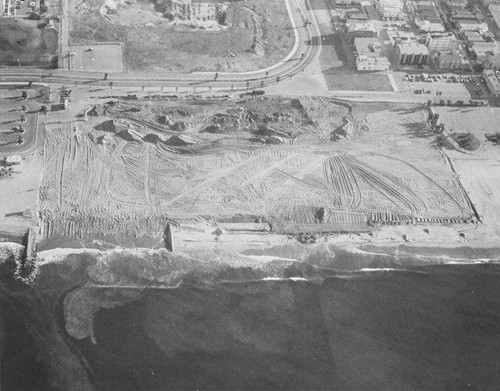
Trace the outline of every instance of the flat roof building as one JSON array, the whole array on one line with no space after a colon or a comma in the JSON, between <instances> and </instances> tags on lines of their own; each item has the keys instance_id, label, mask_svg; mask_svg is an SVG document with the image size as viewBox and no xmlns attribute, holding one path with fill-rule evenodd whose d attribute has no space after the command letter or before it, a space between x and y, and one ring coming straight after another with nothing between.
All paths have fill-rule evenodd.
<instances>
[{"instance_id":1,"label":"flat roof building","mask_svg":"<svg viewBox=\"0 0 500 391\"><path fill-rule=\"evenodd\" d=\"M485 82L490 93L495 97L499 96L500 94L500 81L498 77L497 72L493 70L483 70L482 76L485 81Z\"/></svg>"},{"instance_id":2,"label":"flat roof building","mask_svg":"<svg viewBox=\"0 0 500 391\"><path fill-rule=\"evenodd\" d=\"M480 33L484 33L488 31L488 27L487 23L483 22L480 22L476 19L460 19L455 22L456 27L462 32L467 31L476 31Z\"/></svg>"},{"instance_id":3,"label":"flat roof building","mask_svg":"<svg viewBox=\"0 0 500 391\"><path fill-rule=\"evenodd\" d=\"M403 31L399 30L391 30L385 29L380 31L379 35L379 39L386 45L390 45L394 46L398 42L413 42L417 41L416 35L412 32Z\"/></svg>"},{"instance_id":4,"label":"flat roof building","mask_svg":"<svg viewBox=\"0 0 500 391\"><path fill-rule=\"evenodd\" d=\"M458 53L440 53L435 57L435 62L438 68L437 69L450 71L455 70L466 70L470 68L470 63L468 59L464 56Z\"/></svg>"},{"instance_id":5,"label":"flat roof building","mask_svg":"<svg viewBox=\"0 0 500 391\"><path fill-rule=\"evenodd\" d=\"M455 50L458 48L459 43L454 34L450 34L446 36L435 36L428 34L426 38L425 44L426 44L430 52L446 51Z\"/></svg>"},{"instance_id":6,"label":"flat roof building","mask_svg":"<svg viewBox=\"0 0 500 391\"><path fill-rule=\"evenodd\" d=\"M400 65L420 65L427 64L430 54L428 49L425 45L414 42L408 42L402 43L396 43L395 50L395 55Z\"/></svg>"}]
</instances>

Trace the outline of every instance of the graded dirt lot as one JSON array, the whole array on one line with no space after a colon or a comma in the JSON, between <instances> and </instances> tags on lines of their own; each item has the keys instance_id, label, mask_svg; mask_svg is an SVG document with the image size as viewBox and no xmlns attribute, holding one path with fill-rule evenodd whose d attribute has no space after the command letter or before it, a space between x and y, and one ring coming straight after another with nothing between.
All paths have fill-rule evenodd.
<instances>
[{"instance_id":1,"label":"graded dirt lot","mask_svg":"<svg viewBox=\"0 0 500 391\"><path fill-rule=\"evenodd\" d=\"M204 71L242 71L260 69L278 62L289 53L294 43L294 35L287 9L284 1L273 1L257 0L230 2L223 21L208 15L192 21L194 11L180 15L164 8L171 2L155 3L145 0L122 3L108 0L91 0L83 3L74 3L70 6L71 30L70 39L72 44L92 44L92 42L124 42L124 69L131 72L140 71L156 72L175 71L183 72ZM221 2L208 1L202 5L216 4Z\"/></svg>"},{"instance_id":2,"label":"graded dirt lot","mask_svg":"<svg viewBox=\"0 0 500 391\"><path fill-rule=\"evenodd\" d=\"M454 166L464 186L469 193L485 225L491 228L496 235L500 234L500 205L498 201L500 197L500 188L498 179L500 174L500 164L499 159L500 145L486 139L485 134L499 132L498 125L500 118L500 113L498 109L489 107L481 108L465 108L437 107L436 110L449 132L471 133L482 143L476 151L467 151L462 149L446 150L446 154L450 156Z\"/></svg>"},{"instance_id":3,"label":"graded dirt lot","mask_svg":"<svg viewBox=\"0 0 500 391\"><path fill-rule=\"evenodd\" d=\"M159 238L168 222L179 225L180 235L187 244L196 241L221 243L221 237L250 234L262 236L268 232L296 235L302 240L329 232L367 232L379 225L405 225L417 222L462 224L474 218L473 211L457 180L439 151L433 148L432 138L426 138L425 114L420 107L368 106L353 107L324 98L277 98L213 101L206 99L131 101L116 100L89 108L86 120L49 126L43 151L44 173L40 191L40 224L43 237L65 236L71 238L125 233L138 237L145 235Z\"/></svg>"},{"instance_id":4,"label":"graded dirt lot","mask_svg":"<svg viewBox=\"0 0 500 391\"><path fill-rule=\"evenodd\" d=\"M36 27L41 21L16 18L0 18L0 65L7 66L32 66L48 68L57 68L58 40L58 33L56 29L52 28L40 29Z\"/></svg>"}]
</instances>

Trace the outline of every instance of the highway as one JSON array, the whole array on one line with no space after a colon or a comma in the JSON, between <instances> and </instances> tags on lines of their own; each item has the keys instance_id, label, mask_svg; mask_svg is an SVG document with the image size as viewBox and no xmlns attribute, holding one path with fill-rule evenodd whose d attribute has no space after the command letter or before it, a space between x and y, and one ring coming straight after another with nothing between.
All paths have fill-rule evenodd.
<instances>
[{"instance_id":1,"label":"highway","mask_svg":"<svg viewBox=\"0 0 500 391\"><path fill-rule=\"evenodd\" d=\"M50 70L12 68L0 70L0 82L36 82L50 84L74 86L107 86L120 87L164 87L193 88L197 87L225 89L256 89L275 84L302 72L319 54L321 41L319 29L308 0L285 0L291 22L295 35L295 44L292 50L284 60L268 68L255 71L238 73L218 72L218 76L215 80L215 72L209 72L185 74L171 74L167 75L146 73L110 73L106 81L104 79L104 73L71 71L62 69ZM67 40L69 35L65 32L68 23L63 21L61 25L61 39ZM62 18L64 20L68 19L64 11ZM61 46L68 47L64 42Z\"/></svg>"}]
</instances>

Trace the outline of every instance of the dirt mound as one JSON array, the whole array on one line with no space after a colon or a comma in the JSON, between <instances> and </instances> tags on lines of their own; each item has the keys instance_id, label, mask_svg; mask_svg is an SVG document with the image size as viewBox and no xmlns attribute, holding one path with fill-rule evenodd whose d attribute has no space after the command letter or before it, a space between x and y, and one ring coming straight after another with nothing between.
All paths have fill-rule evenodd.
<instances>
[{"instance_id":1,"label":"dirt mound","mask_svg":"<svg viewBox=\"0 0 500 391\"><path fill-rule=\"evenodd\" d=\"M115 133L117 129L113 120L107 120L99 124L94 127L95 130L110 132Z\"/></svg>"},{"instance_id":2,"label":"dirt mound","mask_svg":"<svg viewBox=\"0 0 500 391\"><path fill-rule=\"evenodd\" d=\"M193 145L197 143L197 142L190 137L189 136L179 135L174 135L176 136L171 136L165 143L165 144L173 146L180 146L178 147Z\"/></svg>"},{"instance_id":3,"label":"dirt mound","mask_svg":"<svg viewBox=\"0 0 500 391\"><path fill-rule=\"evenodd\" d=\"M93 117L103 116L105 114L105 110L102 107L98 106L93 106L92 108L87 111L87 115Z\"/></svg>"},{"instance_id":4,"label":"dirt mound","mask_svg":"<svg viewBox=\"0 0 500 391\"><path fill-rule=\"evenodd\" d=\"M174 124L170 126L170 129L174 131L178 131L180 132L184 131L188 128L188 124L186 122L178 121L180 122L175 122Z\"/></svg>"},{"instance_id":5,"label":"dirt mound","mask_svg":"<svg viewBox=\"0 0 500 391\"><path fill-rule=\"evenodd\" d=\"M121 131L116 135L126 141L132 142L137 141L142 141L142 136L135 131L131 129L126 129Z\"/></svg>"},{"instance_id":6,"label":"dirt mound","mask_svg":"<svg viewBox=\"0 0 500 391\"><path fill-rule=\"evenodd\" d=\"M154 133L150 133L148 134L142 138L142 141L147 142L153 144L157 144L160 140L160 136Z\"/></svg>"},{"instance_id":7,"label":"dirt mound","mask_svg":"<svg viewBox=\"0 0 500 391\"><path fill-rule=\"evenodd\" d=\"M159 115L157 118L157 122L163 125L168 125L170 122L170 117L166 115Z\"/></svg>"},{"instance_id":8,"label":"dirt mound","mask_svg":"<svg viewBox=\"0 0 500 391\"><path fill-rule=\"evenodd\" d=\"M214 124L216 125L210 125L201 130L200 133L221 134L225 134L227 132L224 132L219 124Z\"/></svg>"}]
</instances>

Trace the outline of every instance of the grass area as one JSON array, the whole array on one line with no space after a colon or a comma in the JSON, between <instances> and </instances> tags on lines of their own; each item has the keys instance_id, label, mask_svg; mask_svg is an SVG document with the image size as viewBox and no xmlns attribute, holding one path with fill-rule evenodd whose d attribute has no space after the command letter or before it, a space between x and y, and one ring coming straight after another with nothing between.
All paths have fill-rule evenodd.
<instances>
[{"instance_id":1,"label":"grass area","mask_svg":"<svg viewBox=\"0 0 500 391\"><path fill-rule=\"evenodd\" d=\"M58 42L58 32L55 28L43 29L37 28L39 21L16 18L0 18L0 66L15 66L19 65L52 68L57 67Z\"/></svg>"},{"instance_id":2,"label":"grass area","mask_svg":"<svg viewBox=\"0 0 500 391\"><path fill-rule=\"evenodd\" d=\"M284 1L251 0L244 2L232 2L229 20L232 26L224 30L215 31L195 30L186 26L170 26L166 18L153 26L139 25L123 25L112 22L101 15L99 10L104 0L89 0L85 2L88 8L85 12L72 10L70 39L72 44L84 44L99 41L119 41L124 43L124 61L126 71L134 72L141 71L156 72L177 71L182 72L205 71L241 71L259 69L273 64L284 58L294 45L294 35L287 9ZM262 57L252 53L251 48L255 41L254 32L255 20L258 20L260 31L259 36L265 52ZM256 14L257 18L253 17L251 8Z\"/></svg>"}]
</instances>

